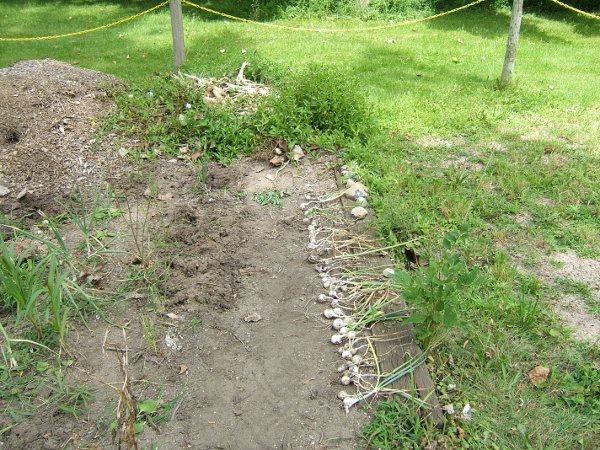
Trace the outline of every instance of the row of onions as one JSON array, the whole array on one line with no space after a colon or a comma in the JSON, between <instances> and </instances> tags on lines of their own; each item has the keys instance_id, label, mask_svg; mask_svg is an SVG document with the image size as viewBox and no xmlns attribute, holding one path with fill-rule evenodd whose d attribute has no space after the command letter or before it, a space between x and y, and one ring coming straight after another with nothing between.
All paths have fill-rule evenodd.
<instances>
[{"instance_id":1,"label":"row of onions","mask_svg":"<svg viewBox=\"0 0 600 450\"><path fill-rule=\"evenodd\" d=\"M333 214L331 208L326 205L331 199L343 196L345 190L329 198L312 200L301 205L305 212L309 233L308 258L315 266L326 292L318 296L317 301L324 306L323 316L330 321L332 330L331 343L337 346L342 363L337 369L340 377L340 384L345 387L355 386L355 393L342 390L337 394L347 413L352 406L362 401L382 395L398 394L426 407L425 403L406 392L392 387L397 380L411 373L426 360L425 352L389 372L383 374L375 348L378 341L400 339L397 334L376 335L374 331L375 324L387 321L401 321L409 316L409 310L400 307L403 303L393 281L395 270L390 267L365 268L369 257L383 254L392 247L381 248L370 238L353 234L345 229L344 223ZM357 186L355 182L343 171L349 180L346 186ZM361 205L366 205L365 194L361 189Z\"/></svg>"}]
</instances>

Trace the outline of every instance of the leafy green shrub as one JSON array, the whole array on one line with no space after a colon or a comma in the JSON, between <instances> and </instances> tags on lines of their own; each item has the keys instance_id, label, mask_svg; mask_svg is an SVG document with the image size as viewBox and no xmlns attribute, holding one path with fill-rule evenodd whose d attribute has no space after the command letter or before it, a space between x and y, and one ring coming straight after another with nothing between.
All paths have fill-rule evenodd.
<instances>
[{"instance_id":1,"label":"leafy green shrub","mask_svg":"<svg viewBox=\"0 0 600 450\"><path fill-rule=\"evenodd\" d=\"M299 17L314 16L319 17L335 15L337 16L356 17L363 19L382 19L414 16L431 10L434 0L372 0L368 1L350 0L298 0L285 7L280 8L285 16L292 17Z\"/></svg>"},{"instance_id":2,"label":"leafy green shrub","mask_svg":"<svg viewBox=\"0 0 600 450\"><path fill-rule=\"evenodd\" d=\"M464 231L446 233L443 240L443 246L439 256L432 258L426 266L418 267L412 275L406 272L397 272L394 276L398 285L403 288L403 296L410 307L416 308L416 312L405 321L416 324L416 331L425 348L429 348L440 328L456 326L459 321L457 303L462 292L480 281L479 271L468 267L469 256L463 245L468 236Z\"/></svg>"},{"instance_id":3,"label":"leafy green shrub","mask_svg":"<svg viewBox=\"0 0 600 450\"><path fill-rule=\"evenodd\" d=\"M263 105L259 113L259 132L265 136L281 137L296 142L306 142L317 136L329 136L333 142L338 143L353 139L366 140L373 126L374 121L366 99L356 82L350 79L338 70L322 66L312 66L307 69L292 75L282 83L276 95L271 96Z\"/></svg>"}]
</instances>

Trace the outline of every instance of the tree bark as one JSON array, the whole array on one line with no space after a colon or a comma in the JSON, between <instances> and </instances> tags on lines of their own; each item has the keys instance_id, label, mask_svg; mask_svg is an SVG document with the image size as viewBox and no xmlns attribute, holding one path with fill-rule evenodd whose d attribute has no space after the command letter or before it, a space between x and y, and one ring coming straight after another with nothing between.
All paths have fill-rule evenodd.
<instances>
[{"instance_id":1,"label":"tree bark","mask_svg":"<svg viewBox=\"0 0 600 450\"><path fill-rule=\"evenodd\" d=\"M181 0L170 0L170 5L171 21L173 42L174 70L177 74L181 65L185 63L185 54L184 37L183 24Z\"/></svg>"},{"instance_id":2,"label":"tree bark","mask_svg":"<svg viewBox=\"0 0 600 450\"><path fill-rule=\"evenodd\" d=\"M513 5L508 37L505 57L501 77L501 85L504 86L508 85L512 80L516 59L517 45L519 37L523 11L523 0L514 0Z\"/></svg>"}]
</instances>

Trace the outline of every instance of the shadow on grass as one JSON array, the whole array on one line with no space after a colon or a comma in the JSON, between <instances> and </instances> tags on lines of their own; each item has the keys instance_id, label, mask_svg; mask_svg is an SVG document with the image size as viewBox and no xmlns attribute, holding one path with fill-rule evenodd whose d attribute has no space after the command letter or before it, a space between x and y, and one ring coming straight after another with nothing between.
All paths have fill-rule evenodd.
<instances>
[{"instance_id":1,"label":"shadow on grass","mask_svg":"<svg viewBox=\"0 0 600 450\"><path fill-rule=\"evenodd\" d=\"M510 18L510 14L486 8L475 11L464 11L455 15L448 16L429 22L429 26L434 29L446 31L456 31L460 30L483 38L494 39L508 35L508 29ZM531 39L545 42L564 43L567 42L561 37L548 33L533 23L525 16L522 22L521 31L521 36L526 36Z\"/></svg>"}]
</instances>

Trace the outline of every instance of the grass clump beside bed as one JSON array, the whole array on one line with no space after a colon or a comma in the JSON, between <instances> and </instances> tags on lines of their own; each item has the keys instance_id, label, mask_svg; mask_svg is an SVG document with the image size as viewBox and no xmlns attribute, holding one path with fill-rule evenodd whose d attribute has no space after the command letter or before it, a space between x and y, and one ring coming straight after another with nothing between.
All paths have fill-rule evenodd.
<instances>
[{"instance_id":1,"label":"grass clump beside bed","mask_svg":"<svg viewBox=\"0 0 600 450\"><path fill-rule=\"evenodd\" d=\"M285 79L276 80L272 86L265 86L270 94L228 97L215 101L206 98L206 90L187 76L158 75L145 84L121 86L113 90L112 95L117 108L104 119L102 129L106 132L116 131L139 140L137 154L144 157L165 156L177 156L184 152L200 152L222 162L227 162L240 155L250 153L270 138L285 139L289 144L337 146L353 141L366 142L375 122L366 100L355 82L337 70L322 66L312 66L301 71L289 73Z\"/></svg>"}]
</instances>

